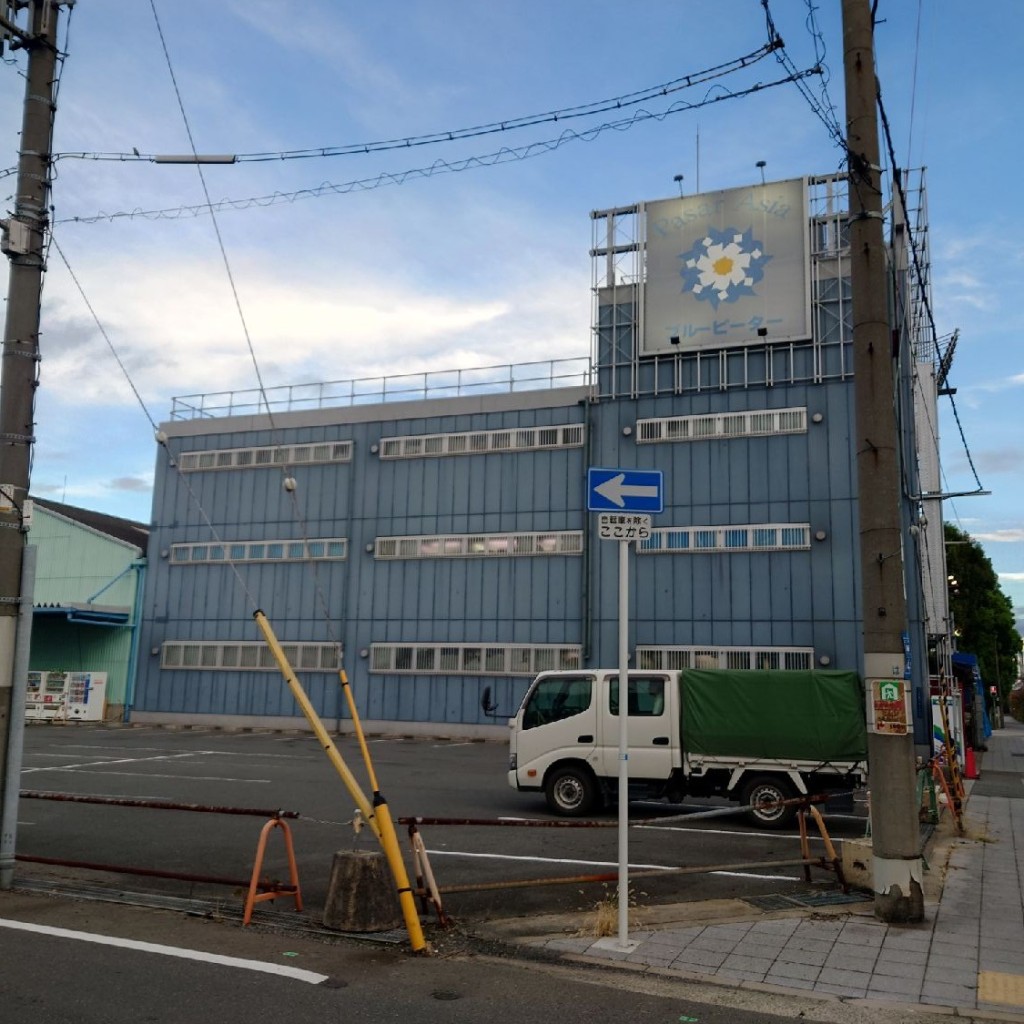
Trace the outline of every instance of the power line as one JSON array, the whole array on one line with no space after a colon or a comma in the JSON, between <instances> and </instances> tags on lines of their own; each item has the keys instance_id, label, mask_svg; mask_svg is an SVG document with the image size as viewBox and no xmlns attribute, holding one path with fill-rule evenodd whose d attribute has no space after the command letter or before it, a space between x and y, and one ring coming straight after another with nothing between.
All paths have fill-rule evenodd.
<instances>
[{"instance_id":1,"label":"power line","mask_svg":"<svg viewBox=\"0 0 1024 1024\"><path fill-rule=\"evenodd\" d=\"M788 53L775 26L769 5L769 0L760 0L765 14L768 33L770 38L778 39L780 45L775 49L776 59L789 73L813 112L823 124L837 146L846 152L846 139L826 92L826 107L821 104L803 82L804 74L797 77L795 65ZM824 78L825 70L819 59L814 70ZM813 8L808 22L816 27L816 22L813 22ZM818 47L816 42L816 60L818 57Z\"/></svg>"},{"instance_id":2,"label":"power line","mask_svg":"<svg viewBox=\"0 0 1024 1024\"><path fill-rule=\"evenodd\" d=\"M937 330L929 298L925 287L918 246L909 223L905 226L915 273L915 279L919 292L920 299L925 310L933 344L937 347ZM877 87L877 103L889 158L894 170L896 166L895 150L889 122L882 97L880 82ZM952 394L947 391L954 417L967 459L979 491L983 488L970 451ZM898 174L893 174L894 182L903 210L907 209L906 197L901 178Z\"/></svg>"},{"instance_id":3,"label":"power line","mask_svg":"<svg viewBox=\"0 0 1024 1024\"><path fill-rule=\"evenodd\" d=\"M547 123L557 123L630 107L721 78L753 65L781 46L781 40L774 36L759 49L721 64L642 90L610 98L536 114L522 116L470 127L466 127L395 139L273 152L233 154L229 162L263 162L359 155L445 143L506 132ZM165 162L156 154L127 153L102 153L74 152L54 154L54 159L74 159L131 162Z\"/></svg>"},{"instance_id":4,"label":"power line","mask_svg":"<svg viewBox=\"0 0 1024 1024\"><path fill-rule=\"evenodd\" d=\"M197 171L206 202L205 207L209 212L237 312L254 369L260 393L273 427L272 415L269 405L266 400L264 383L256 355L227 252L216 216L202 167L197 165ZM191 127L174 71L171 59L155 4L155 0L149 0L160 42L188 139L193 155L197 152Z\"/></svg>"},{"instance_id":5,"label":"power line","mask_svg":"<svg viewBox=\"0 0 1024 1024\"><path fill-rule=\"evenodd\" d=\"M694 110L727 100L741 98L820 73L818 68L810 68L771 82L757 84L736 92L725 91L706 96L704 100L694 103L679 100L662 112L638 111L627 118L579 131L568 129L557 138L535 142L521 147L501 149L491 153L451 162L439 159L430 165L397 172L382 172L374 176L338 184L325 182L320 185L291 192L278 192L242 199L227 199L199 204L152 210L134 210L64 218L56 223L72 223L89 224L105 221L144 219L150 220L175 219L198 216L207 211L236 210L272 206L325 195L369 191L389 185L404 185L409 181L535 158L556 151L569 142L579 141L590 142L609 130L625 132L639 124L653 120L662 121L674 114Z\"/></svg>"},{"instance_id":6,"label":"power line","mask_svg":"<svg viewBox=\"0 0 1024 1024\"><path fill-rule=\"evenodd\" d=\"M78 292L103 339L118 365L135 398L154 431L157 431L157 424L147 407L144 400L135 385L125 365L87 295L82 285L55 236L51 232L50 241L56 250Z\"/></svg>"},{"instance_id":7,"label":"power line","mask_svg":"<svg viewBox=\"0 0 1024 1024\"><path fill-rule=\"evenodd\" d=\"M197 162L196 166L221 255L257 381L260 396L272 433L277 429L260 368L226 248L202 168ZM155 4L155 0L149 0L159 38L193 156L197 156L194 138ZM290 466L284 462L281 466L282 484L291 497L293 510L305 549L309 549L308 527L300 509ZM314 586L330 641L337 643L325 595L314 560L313 565ZM176 467L211 534L218 543L223 543L207 512L181 471L180 467ZM228 561L252 608L258 608L259 604L249 590L233 560ZM164 445L167 439L158 433L158 441Z\"/></svg>"}]
</instances>

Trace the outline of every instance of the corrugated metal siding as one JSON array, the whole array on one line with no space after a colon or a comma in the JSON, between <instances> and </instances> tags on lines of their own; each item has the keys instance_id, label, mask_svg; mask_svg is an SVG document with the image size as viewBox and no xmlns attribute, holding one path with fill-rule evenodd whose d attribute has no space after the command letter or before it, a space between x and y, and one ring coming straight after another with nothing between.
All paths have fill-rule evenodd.
<instances>
[{"instance_id":1,"label":"corrugated metal siding","mask_svg":"<svg viewBox=\"0 0 1024 1024\"><path fill-rule=\"evenodd\" d=\"M316 564L239 565L244 592L228 565L172 566L158 554L175 542L211 540L180 478L158 465L151 567L147 592L137 708L144 711L253 716L296 716L295 704L276 672L160 670L156 651L164 640L247 640L258 636L250 613L261 606L282 641L342 641L360 713L370 719L447 723L487 723L478 701L485 684L505 715L518 704L529 680L372 674L360 652L377 642L585 643L584 575L589 569L591 645L589 664L614 663L617 653L617 545L596 540L596 519L585 512L586 465L659 468L666 474L666 507L656 526L804 522L827 535L808 550L649 556L632 555L631 644L812 647L838 665L855 665L857 636L855 468L851 458L852 389L846 380L822 384L707 391L550 408L344 424L171 438L172 451L347 439L355 443L352 463L294 468L304 524L297 523L279 468L190 473L186 479L213 520L220 540L330 536L349 538L349 561ZM374 560L370 550L377 536L542 530L585 529L591 557ZM382 437L581 422L591 423L589 448L382 461L372 450ZM635 429L638 418L797 406L824 417L802 434L636 445ZM343 712L337 681L330 673L301 673L315 706L330 721Z\"/></svg>"},{"instance_id":2,"label":"corrugated metal siding","mask_svg":"<svg viewBox=\"0 0 1024 1024\"><path fill-rule=\"evenodd\" d=\"M59 604L67 602L84 602L108 584L138 557L138 551L112 538L108 538L37 506L30 535L30 542L38 546L38 556L34 600L34 604ZM134 599L134 575L129 573L95 599L99 604L131 607Z\"/></svg>"},{"instance_id":3,"label":"corrugated metal siding","mask_svg":"<svg viewBox=\"0 0 1024 1024\"><path fill-rule=\"evenodd\" d=\"M106 696L107 706L125 703L132 632L131 615L134 608L138 576L135 570L124 572L145 553L36 505L29 541L38 548L37 567L33 603L37 605L83 604L95 595L95 604L129 609L129 626L80 625L68 622L65 617L41 615L34 616L30 654L30 668L35 670L104 671L108 673ZM123 572L122 577L108 587Z\"/></svg>"},{"instance_id":4,"label":"corrugated metal siding","mask_svg":"<svg viewBox=\"0 0 1024 1024\"><path fill-rule=\"evenodd\" d=\"M505 643L580 643L582 560L580 556L374 561L371 548L377 536L584 529L583 448L422 459L381 460L371 449L389 435L501 429L582 422L581 407L557 407L439 416L268 432L258 431L172 439L172 451L347 439L354 440L353 463L293 468L304 523L297 522L279 469L253 469L187 474L187 483L159 459L154 509L153 560L146 595L137 710L238 715L295 715L298 709L276 673L161 671L156 651L165 639L240 640L257 636L250 612L261 606L282 641L341 639L361 714L373 719L450 722L486 722L479 705L481 680L470 677L391 677L371 674L358 652L374 642L427 640ZM173 566L162 555L172 543L212 539L188 493L190 487L209 514L220 540L336 536L349 538L349 561L316 565L286 564L237 566L245 591L230 567L221 565ZM315 707L330 720L342 711L337 678L326 672L301 675ZM489 681L506 714L522 696L527 680Z\"/></svg>"}]
</instances>

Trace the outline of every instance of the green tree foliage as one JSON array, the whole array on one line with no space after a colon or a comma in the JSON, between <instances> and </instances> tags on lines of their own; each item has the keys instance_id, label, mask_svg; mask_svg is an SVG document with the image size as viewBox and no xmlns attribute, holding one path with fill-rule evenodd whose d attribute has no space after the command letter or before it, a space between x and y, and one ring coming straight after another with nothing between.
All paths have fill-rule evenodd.
<instances>
[{"instance_id":1,"label":"green tree foliage","mask_svg":"<svg viewBox=\"0 0 1024 1024\"><path fill-rule=\"evenodd\" d=\"M1017 664L1016 656L1021 647L1021 637L1015 626L1012 601L1000 588L998 577L980 544L963 531L947 522L944 526L948 572L956 581L956 587L951 590L950 603L956 635L956 647L959 651L976 654L985 687L998 684L1004 705L1008 694L1016 678Z\"/></svg>"}]
</instances>

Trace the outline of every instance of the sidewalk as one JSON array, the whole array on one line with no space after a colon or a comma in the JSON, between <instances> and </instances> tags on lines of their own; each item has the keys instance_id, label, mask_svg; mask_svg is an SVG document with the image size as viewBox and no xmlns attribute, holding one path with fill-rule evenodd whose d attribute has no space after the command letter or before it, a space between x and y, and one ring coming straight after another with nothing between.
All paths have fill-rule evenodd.
<instances>
[{"instance_id":1,"label":"sidewalk","mask_svg":"<svg viewBox=\"0 0 1024 1024\"><path fill-rule=\"evenodd\" d=\"M858 904L857 912L787 912L785 916L751 915L717 922L645 926L629 935L638 945L629 953L617 947L617 940L559 936L523 938L518 941L589 961L615 961L638 970L755 989L765 986L827 997L953 1008L960 1014L1024 1020L1024 725L1007 718L1006 727L993 734L981 759L980 779L969 784L964 837L953 836L934 848L926 885L925 921L917 925L889 925L875 920L870 903ZM699 903L674 908L677 921L699 922L704 916Z\"/></svg>"}]
</instances>

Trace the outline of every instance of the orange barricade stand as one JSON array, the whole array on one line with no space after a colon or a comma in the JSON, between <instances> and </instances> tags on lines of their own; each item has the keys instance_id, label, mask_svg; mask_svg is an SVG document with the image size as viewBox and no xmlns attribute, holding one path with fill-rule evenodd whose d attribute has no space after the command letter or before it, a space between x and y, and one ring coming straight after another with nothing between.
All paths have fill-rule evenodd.
<instances>
[{"instance_id":1,"label":"orange barricade stand","mask_svg":"<svg viewBox=\"0 0 1024 1024\"><path fill-rule=\"evenodd\" d=\"M290 828L283 819L275 817L266 823L260 833L248 893L245 904L243 920L243 927L250 923L255 904L261 902L275 899L281 896L294 898L296 911L302 911L301 893ZM276 828L282 828L290 875L290 886L281 886L275 883L261 885L260 876L267 839L271 831ZM257 891L262 888L267 891Z\"/></svg>"}]
</instances>

